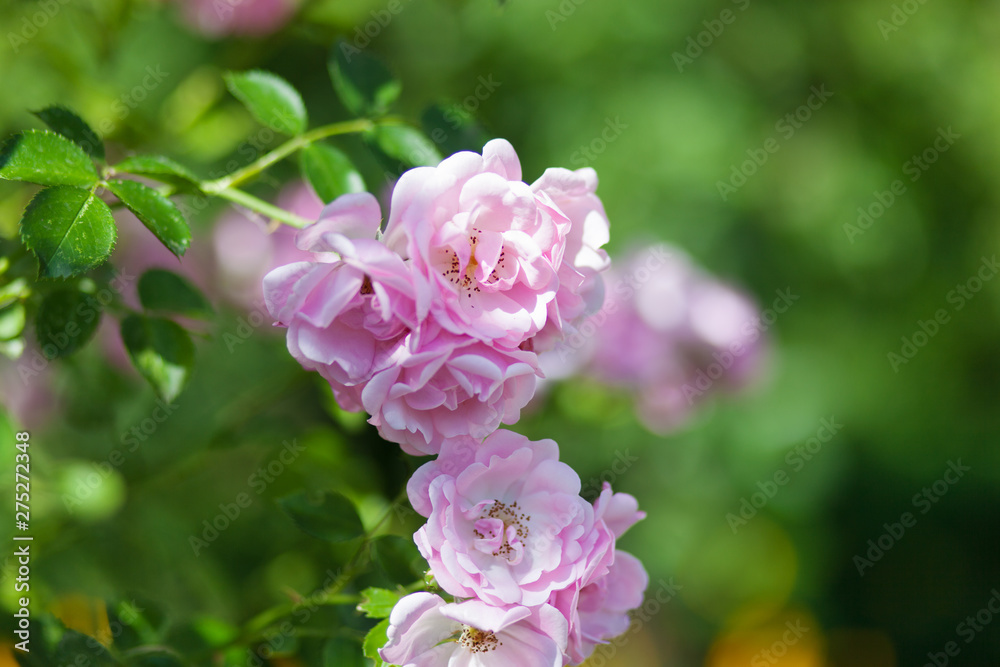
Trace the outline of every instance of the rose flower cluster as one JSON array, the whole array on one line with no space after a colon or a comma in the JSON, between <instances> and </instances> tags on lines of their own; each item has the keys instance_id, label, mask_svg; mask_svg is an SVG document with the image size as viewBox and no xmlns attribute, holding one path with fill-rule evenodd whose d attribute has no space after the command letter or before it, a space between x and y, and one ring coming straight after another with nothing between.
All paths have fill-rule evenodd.
<instances>
[{"instance_id":1,"label":"rose flower cluster","mask_svg":"<svg viewBox=\"0 0 1000 667\"><path fill-rule=\"evenodd\" d=\"M549 439L535 442L499 426L514 423L534 393L539 371L538 353L552 349L603 303L609 226L592 169L549 169L531 186L522 181L520 162L508 141L493 140L479 154L461 151L435 166L405 172L394 186L385 230L378 201L368 193L344 195L327 206L316 223L297 233L296 244L312 258L275 269L264 278L265 303L278 324L287 328L287 349L302 365L323 375L343 409L367 412L381 436L413 455L438 455L414 474L406 489L414 509L428 520L414 537L438 584L454 601L424 591L404 597L391 612L387 644L379 651L388 664L425 667L451 664L560 665L582 663L596 647L627 630L630 610L640 605L649 579L638 559L615 549L616 538L644 516L633 497L604 488L594 504L582 499L579 475L559 460L557 444Z\"/></svg>"}]
</instances>

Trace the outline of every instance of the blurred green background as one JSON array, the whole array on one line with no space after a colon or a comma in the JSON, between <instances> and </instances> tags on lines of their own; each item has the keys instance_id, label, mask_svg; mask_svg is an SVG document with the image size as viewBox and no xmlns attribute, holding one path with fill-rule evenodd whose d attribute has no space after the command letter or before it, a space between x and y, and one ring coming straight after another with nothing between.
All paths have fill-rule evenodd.
<instances>
[{"instance_id":1,"label":"blurred green background","mask_svg":"<svg viewBox=\"0 0 1000 667\"><path fill-rule=\"evenodd\" d=\"M594 665L922 666L955 641L960 653L948 665L1000 664L1000 623L959 626L986 607L1000 581L1000 281L984 280L1000 239L1000 3L857 0L776 1L399 0L394 14L384 0L309 1L279 31L263 36L206 37L183 22L174 3L72 0L65 3L3 0L0 9L1 134L39 125L27 111L58 102L72 106L103 133L112 150L164 152L209 178L247 163L242 150L259 129L221 83L224 69L265 68L287 77L303 92L314 125L348 117L330 89L324 58L334 38L374 34L366 48L386 61L404 83L400 114L416 119L433 103L476 116L490 135L508 138L518 150L529 183L548 166L595 167L612 226L612 254L646 240L669 240L767 306L786 288L800 299L767 330L773 342L768 374L750 394L713 401L681 432L661 437L642 429L624 398L588 382L563 385L515 428L533 438L552 437L584 480L604 478L637 497L649 516L621 541L647 565L652 581L642 629L592 659ZM298 592L314 591L350 554L299 533L273 500L296 489L338 489L358 501L366 525L374 525L416 464L352 416L338 413L324 387L286 354L281 336L261 325L235 347L223 341L248 313L224 306L199 342L197 370L173 413L131 452L124 437L157 409L152 392L134 374L109 366L97 341L75 358L46 369L31 421L4 424L4 443L22 425L32 431L34 524L33 601L78 623L94 600L137 601L180 647L230 635L248 618ZM195 555L190 540L293 439L306 449L209 547ZM12 237L30 190L0 182L0 232ZM780 470L790 477L743 526L729 519ZM306 636L280 649L270 665L313 665L317 650ZM842 427L800 468L785 458L832 420ZM377 194L388 181L357 139L342 140ZM318 611L308 627L366 627L348 606ZM949 317L904 363L891 359L942 308ZM4 359L5 401L27 400L14 363ZM118 449L125 460L87 494L87 478ZM295 170L290 163L254 187L268 199ZM408 538L420 518L392 516L390 532ZM47 19L24 44L10 39L41 11ZM191 222L206 237L222 207L211 207ZM883 537L906 511L917 520L899 539ZM394 566L388 556L362 580L379 584ZM883 554L860 572L858 562L882 536ZM13 608L12 563L7 560L2 602ZM958 462L971 468L953 484L937 482ZM14 453L0 459L7 490ZM786 624L807 629L787 643ZM822 104L812 90L832 92Z\"/></svg>"}]
</instances>

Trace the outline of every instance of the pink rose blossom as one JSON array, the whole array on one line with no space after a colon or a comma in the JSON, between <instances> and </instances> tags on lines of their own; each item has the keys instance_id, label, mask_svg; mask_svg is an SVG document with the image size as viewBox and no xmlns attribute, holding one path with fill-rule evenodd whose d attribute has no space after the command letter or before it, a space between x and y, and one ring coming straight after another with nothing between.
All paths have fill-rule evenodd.
<instances>
[{"instance_id":1,"label":"pink rose blossom","mask_svg":"<svg viewBox=\"0 0 1000 667\"><path fill-rule=\"evenodd\" d=\"M470 335L515 349L545 326L549 304L555 299L559 284L558 272L572 221L545 194L537 194L521 180L521 167L514 149L505 139L487 142L482 155L462 151L442 161L437 167L421 167L404 172L394 188L385 238L387 245L412 261L417 274L433 286L436 296L431 309L443 327L454 333Z\"/></svg>"},{"instance_id":2,"label":"pink rose blossom","mask_svg":"<svg viewBox=\"0 0 1000 667\"><path fill-rule=\"evenodd\" d=\"M640 562L632 555L622 551L615 551L611 564L597 563L589 567L583 576L570 587L553 593L548 602L565 615L569 625L567 653L574 665L586 660L596 647L625 632L630 622L628 612L642 604L644 592L648 584L648 576ZM616 540L633 524L645 517L645 513L638 511L635 498L625 493L612 493L610 484L605 483L600 496L595 503L595 515L609 527Z\"/></svg>"},{"instance_id":3,"label":"pink rose blossom","mask_svg":"<svg viewBox=\"0 0 1000 667\"><path fill-rule=\"evenodd\" d=\"M388 643L378 651L384 662L404 667L561 667L564 663L567 627L565 618L551 606L545 605L532 609L520 606L494 607L477 600L448 604L438 596L423 591L403 597L393 609L389 618Z\"/></svg>"},{"instance_id":4,"label":"pink rose blossom","mask_svg":"<svg viewBox=\"0 0 1000 667\"><path fill-rule=\"evenodd\" d=\"M307 369L316 370L330 383L345 410L359 410L361 406L354 388L368 381L376 373L392 364L404 338L420 317L420 309L410 275L401 258L374 239L380 216L374 196L363 193L343 197L325 208L319 222L299 232L297 242L300 249L312 251L315 261L296 262L273 270L264 278L264 295L268 310L279 324L288 327L287 342L290 353Z\"/></svg>"},{"instance_id":5,"label":"pink rose blossom","mask_svg":"<svg viewBox=\"0 0 1000 667\"><path fill-rule=\"evenodd\" d=\"M444 451L445 458L436 462L438 470L425 470L421 475L429 480L426 499L417 498L413 505L426 511L429 505L429 521L413 536L423 556L427 559L440 587L457 597L474 597L494 605L517 604L533 607L544 603L552 593L579 581L590 567L600 570L613 553L613 534L596 515L594 507L580 497L581 480L569 466L558 461L558 447L551 439L534 442L516 433L502 430L494 432L476 449L467 465L455 460L457 475L443 472L451 453L468 459L469 452ZM422 481L411 487L421 494Z\"/></svg>"},{"instance_id":6,"label":"pink rose blossom","mask_svg":"<svg viewBox=\"0 0 1000 667\"><path fill-rule=\"evenodd\" d=\"M430 300L427 283L414 281L411 266L375 238L381 216L375 198L368 193L345 195L323 209L320 221L297 234L299 248L313 252L314 261L301 262L274 269L265 279L265 299L271 315L287 329L288 350L306 369L317 370L329 382L340 405L346 410L366 410L383 438L400 444L409 454L436 454L445 438L462 436L485 437L503 423L514 423L533 392L537 372L536 355L528 351L500 348L470 337L451 334L426 317Z\"/></svg>"},{"instance_id":7,"label":"pink rose blossom","mask_svg":"<svg viewBox=\"0 0 1000 667\"><path fill-rule=\"evenodd\" d=\"M383 438L401 445L405 452L416 455L436 454L447 439L466 436L482 439L504 424L518 422L521 410L533 396L537 369L535 353L519 350L506 350L469 337L452 334L427 321L420 330L410 333L400 346L390 365L373 377L360 394L361 403Z\"/></svg>"},{"instance_id":8,"label":"pink rose blossom","mask_svg":"<svg viewBox=\"0 0 1000 667\"><path fill-rule=\"evenodd\" d=\"M212 242L217 270L216 281L227 298L248 309L258 307L262 297L261 288L263 277L274 268L294 262L313 259L311 253L298 249L295 243L296 230L284 224L270 230L258 216L248 216L241 209L231 208L214 224ZM309 186L302 182L292 182L280 192L275 203L280 208L309 219L318 220L324 206Z\"/></svg>"},{"instance_id":9,"label":"pink rose blossom","mask_svg":"<svg viewBox=\"0 0 1000 667\"><path fill-rule=\"evenodd\" d=\"M531 186L536 195L546 197L568 217L571 223L561 261L557 263L560 285L555 299L550 302L547 324L534 340L534 350L539 351L550 349L565 335L574 331L581 322L600 308L604 298L604 285L600 274L610 266L608 255L602 248L609 241L609 222L602 203L595 193L598 182L596 172L589 167L575 171L559 168L550 168Z\"/></svg>"}]
</instances>

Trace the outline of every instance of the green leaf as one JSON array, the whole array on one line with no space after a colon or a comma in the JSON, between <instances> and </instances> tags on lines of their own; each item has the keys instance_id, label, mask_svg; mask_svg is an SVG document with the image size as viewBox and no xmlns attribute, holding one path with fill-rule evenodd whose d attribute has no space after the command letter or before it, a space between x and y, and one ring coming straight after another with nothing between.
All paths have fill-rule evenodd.
<instances>
[{"instance_id":1,"label":"green leaf","mask_svg":"<svg viewBox=\"0 0 1000 667\"><path fill-rule=\"evenodd\" d=\"M361 593L363 600L356 608L370 618L384 618L388 617L392 609L400 598L400 594L396 592L381 588L371 587L364 589Z\"/></svg>"},{"instance_id":2,"label":"green leaf","mask_svg":"<svg viewBox=\"0 0 1000 667\"><path fill-rule=\"evenodd\" d=\"M97 330L102 310L99 302L81 291L70 288L60 288L47 295L39 307L35 320L36 338L45 357L51 359L70 355L85 344Z\"/></svg>"},{"instance_id":3,"label":"green leaf","mask_svg":"<svg viewBox=\"0 0 1000 667\"><path fill-rule=\"evenodd\" d=\"M67 630L58 643L54 651L55 665L70 665L85 664L95 667L112 667L119 664L104 647L100 642L93 638L73 630Z\"/></svg>"},{"instance_id":4,"label":"green leaf","mask_svg":"<svg viewBox=\"0 0 1000 667\"><path fill-rule=\"evenodd\" d=\"M69 139L79 146L92 157L103 161L105 157L105 150L103 142L94 130L78 115L66 107L59 105L53 105L32 113L57 133Z\"/></svg>"},{"instance_id":5,"label":"green leaf","mask_svg":"<svg viewBox=\"0 0 1000 667\"><path fill-rule=\"evenodd\" d=\"M0 178L9 180L24 181L45 185L65 185L90 186L98 182L98 175L92 161L83 150L71 141L54 132L39 130L30 130L10 137L0 150Z\"/></svg>"},{"instance_id":6,"label":"green leaf","mask_svg":"<svg viewBox=\"0 0 1000 667\"><path fill-rule=\"evenodd\" d=\"M272 73L258 70L239 73L230 72L225 75L226 84L231 93L244 104L255 118L263 124L275 130L290 134L302 134L307 126L307 115L304 103L298 91L284 79Z\"/></svg>"},{"instance_id":7,"label":"green leaf","mask_svg":"<svg viewBox=\"0 0 1000 667\"><path fill-rule=\"evenodd\" d=\"M365 192L366 188L363 178L346 155L341 151L326 144L316 143L308 146L301 151L300 162L302 172L322 201L328 203L345 193Z\"/></svg>"},{"instance_id":8,"label":"green leaf","mask_svg":"<svg viewBox=\"0 0 1000 667\"><path fill-rule=\"evenodd\" d=\"M157 155L137 155L125 159L112 167L117 172L126 172L131 174L145 176L174 185L180 189L188 189L198 184L199 180L196 175L182 165L166 157Z\"/></svg>"},{"instance_id":9,"label":"green leaf","mask_svg":"<svg viewBox=\"0 0 1000 667\"><path fill-rule=\"evenodd\" d=\"M289 515L299 528L310 535L329 542L344 542L361 536L364 531L362 523L352 502L341 494L332 492L323 492L317 495L302 491L277 500L284 512Z\"/></svg>"},{"instance_id":10,"label":"green leaf","mask_svg":"<svg viewBox=\"0 0 1000 667\"><path fill-rule=\"evenodd\" d=\"M121 324L121 335L129 356L137 370L153 387L159 396L169 403L181 392L194 361L194 346L187 332L173 321L167 319L134 315L130 315Z\"/></svg>"},{"instance_id":11,"label":"green leaf","mask_svg":"<svg viewBox=\"0 0 1000 667\"><path fill-rule=\"evenodd\" d=\"M132 180L114 180L108 182L108 187L176 257L181 258L190 244L191 236L189 227L180 210L168 199L152 188Z\"/></svg>"},{"instance_id":12,"label":"green leaf","mask_svg":"<svg viewBox=\"0 0 1000 667\"><path fill-rule=\"evenodd\" d=\"M140 278L138 284L138 293L141 304L146 309L152 311L161 311L196 318L210 318L214 311L199 289L185 278L173 272L161 269L152 269L145 272Z\"/></svg>"},{"instance_id":13,"label":"green leaf","mask_svg":"<svg viewBox=\"0 0 1000 667\"><path fill-rule=\"evenodd\" d=\"M21 220L20 234L23 241L39 260L41 275L45 277L69 277L86 271L104 262L110 253L116 238L116 228L110 208L90 191L81 188L66 186L56 186L41 191L30 202Z\"/></svg>"},{"instance_id":14,"label":"green leaf","mask_svg":"<svg viewBox=\"0 0 1000 667\"><path fill-rule=\"evenodd\" d=\"M401 125L382 125L367 133L366 138L377 149L376 154L381 153L380 157L384 162L388 158L387 166L394 167L436 166L443 158L434 143L425 135L421 131L409 126Z\"/></svg>"},{"instance_id":15,"label":"green leaf","mask_svg":"<svg viewBox=\"0 0 1000 667\"><path fill-rule=\"evenodd\" d=\"M19 303L14 303L0 310L0 341L7 341L20 336L23 331L26 321L26 313L23 304Z\"/></svg>"},{"instance_id":16,"label":"green leaf","mask_svg":"<svg viewBox=\"0 0 1000 667\"><path fill-rule=\"evenodd\" d=\"M483 146L492 138L471 114L467 113L460 105L455 104L448 107L434 105L427 108L421 116L421 124L427 136L431 138L443 153L449 155L462 151L482 152Z\"/></svg>"},{"instance_id":17,"label":"green leaf","mask_svg":"<svg viewBox=\"0 0 1000 667\"><path fill-rule=\"evenodd\" d=\"M372 628L367 634L364 640L363 648L365 656L373 660L376 667L381 667L386 664L381 659L378 653L378 649L383 648L388 641L387 632L389 625L389 620L385 619Z\"/></svg>"},{"instance_id":18,"label":"green leaf","mask_svg":"<svg viewBox=\"0 0 1000 667\"><path fill-rule=\"evenodd\" d=\"M335 91L347 109L356 115L373 116L383 115L401 94L401 84L383 64L376 58L355 48L342 38L333 47L328 58L328 68Z\"/></svg>"},{"instance_id":19,"label":"green leaf","mask_svg":"<svg viewBox=\"0 0 1000 667\"><path fill-rule=\"evenodd\" d=\"M365 667L367 663L361 647L357 642L341 637L333 637L326 642L323 649L323 667Z\"/></svg>"},{"instance_id":20,"label":"green leaf","mask_svg":"<svg viewBox=\"0 0 1000 667\"><path fill-rule=\"evenodd\" d=\"M372 559L393 583L407 585L422 578L428 566L412 539L406 538L396 535L385 535L374 540L372 544Z\"/></svg>"}]
</instances>

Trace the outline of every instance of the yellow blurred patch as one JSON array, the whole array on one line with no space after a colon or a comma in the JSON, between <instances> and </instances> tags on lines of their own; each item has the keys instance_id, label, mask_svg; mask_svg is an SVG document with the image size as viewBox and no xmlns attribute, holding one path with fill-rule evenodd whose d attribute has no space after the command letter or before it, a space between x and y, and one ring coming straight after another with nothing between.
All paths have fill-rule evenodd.
<instances>
[{"instance_id":1,"label":"yellow blurred patch","mask_svg":"<svg viewBox=\"0 0 1000 667\"><path fill-rule=\"evenodd\" d=\"M13 653L14 651L13 644L0 644L0 667L18 667L18 664L15 659Z\"/></svg>"},{"instance_id":2,"label":"yellow blurred patch","mask_svg":"<svg viewBox=\"0 0 1000 667\"><path fill-rule=\"evenodd\" d=\"M633 621L633 626L621 636L613 640L608 644L597 647L593 655L587 660L581 663L580 667L652 667L664 664L656 645L649 633L648 625L637 632L634 631L637 621Z\"/></svg>"},{"instance_id":3,"label":"yellow blurred patch","mask_svg":"<svg viewBox=\"0 0 1000 667\"><path fill-rule=\"evenodd\" d=\"M62 597L52 605L50 611L55 616L67 627L94 638L106 646L110 646L112 641L112 634L107 613L105 601L77 594Z\"/></svg>"},{"instance_id":4,"label":"yellow blurred patch","mask_svg":"<svg viewBox=\"0 0 1000 667\"><path fill-rule=\"evenodd\" d=\"M808 612L791 610L782 613L762 624L734 629L719 636L713 644L706 658L705 667L770 667L778 664L782 667L827 667L825 656L825 642L821 627Z\"/></svg>"}]
</instances>

